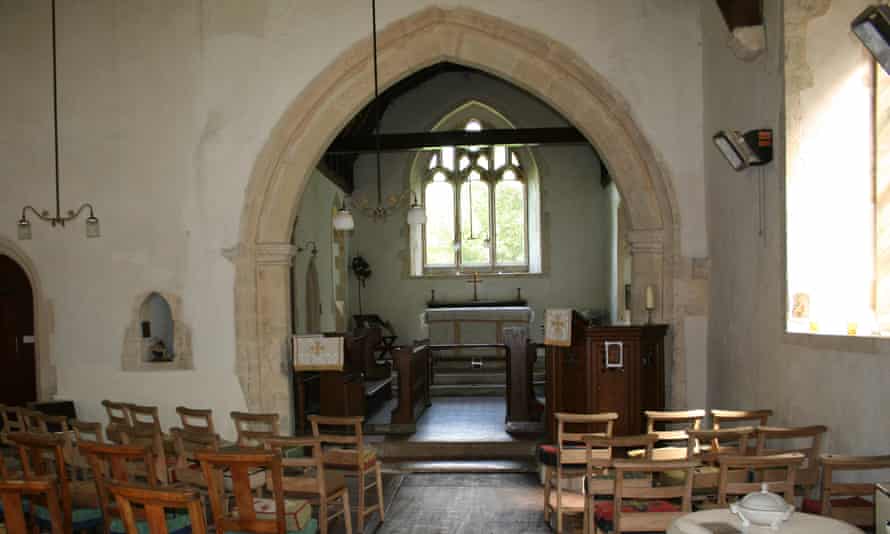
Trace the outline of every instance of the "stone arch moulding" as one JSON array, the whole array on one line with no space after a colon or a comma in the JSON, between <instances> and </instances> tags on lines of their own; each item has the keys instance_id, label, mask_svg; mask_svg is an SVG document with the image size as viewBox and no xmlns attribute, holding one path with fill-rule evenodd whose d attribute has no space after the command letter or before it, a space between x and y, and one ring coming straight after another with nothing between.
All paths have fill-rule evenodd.
<instances>
[{"instance_id":1,"label":"stone arch moulding","mask_svg":"<svg viewBox=\"0 0 890 534\"><path fill-rule=\"evenodd\" d=\"M51 304L45 299L42 286L36 267L27 254L13 241L0 237L0 254L12 258L25 272L31 285L35 320L35 355L38 401L44 401L51 400L57 392L57 373L56 368L51 358L50 339L52 320Z\"/></svg>"},{"instance_id":2,"label":"stone arch moulding","mask_svg":"<svg viewBox=\"0 0 890 534\"><path fill-rule=\"evenodd\" d=\"M673 326L672 381L669 385L671 405L685 405L685 368L683 364L681 308L675 309L674 289L679 253L679 212L668 173L636 123L622 97L574 51L542 34L472 9L430 7L388 25L378 35L379 72L383 88L421 69L446 60L484 70L527 90L549 104L583 132L604 159L628 208L634 283L632 310L634 321L643 320L643 288L652 283L660 289L656 318ZM290 332L289 270L295 250L289 241L304 185L324 151L342 128L373 96L369 37L354 44L311 82L282 115L258 157L249 180L242 212L238 247L227 255L235 264L236 370L249 410L278 412L290 423L291 408L287 338Z\"/></svg>"}]
</instances>

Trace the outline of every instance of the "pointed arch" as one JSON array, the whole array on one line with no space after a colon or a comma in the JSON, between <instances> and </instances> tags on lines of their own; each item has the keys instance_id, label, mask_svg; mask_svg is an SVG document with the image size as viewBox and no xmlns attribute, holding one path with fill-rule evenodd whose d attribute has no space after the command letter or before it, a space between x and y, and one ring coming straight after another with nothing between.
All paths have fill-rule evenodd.
<instances>
[{"instance_id":1,"label":"pointed arch","mask_svg":"<svg viewBox=\"0 0 890 534\"><path fill-rule=\"evenodd\" d=\"M674 308L674 285L679 253L679 210L668 173L633 117L626 102L610 84L571 49L546 36L491 15L473 9L430 7L388 25L377 36L381 87L387 87L421 69L446 61L485 71L529 91L565 117L583 133L604 160L627 206L636 290L632 296L632 313L637 322L644 317L642 288L652 283L661 290L656 318L674 325L672 403L681 404L685 401L685 372L681 347L683 322ZM295 250L289 240L302 192L309 176L329 144L352 117L372 99L370 43L368 37L354 44L307 86L284 113L258 156L249 181L241 217L240 242L232 258L236 265L235 299L237 353L237 373L250 409L291 414L287 369L287 337L290 331L289 267Z\"/></svg>"}]
</instances>

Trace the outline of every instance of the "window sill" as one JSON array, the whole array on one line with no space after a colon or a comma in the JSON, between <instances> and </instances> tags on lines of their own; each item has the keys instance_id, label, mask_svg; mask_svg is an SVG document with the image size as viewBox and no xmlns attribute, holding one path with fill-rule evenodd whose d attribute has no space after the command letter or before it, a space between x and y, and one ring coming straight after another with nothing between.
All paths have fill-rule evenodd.
<instances>
[{"instance_id":1,"label":"window sill","mask_svg":"<svg viewBox=\"0 0 890 534\"><path fill-rule=\"evenodd\" d=\"M856 353L874 354L885 353L890 354L890 337L845 335L841 335L810 333L799 333L785 331L782 340L784 344L806 347L814 349Z\"/></svg>"},{"instance_id":2,"label":"window sill","mask_svg":"<svg viewBox=\"0 0 890 534\"><path fill-rule=\"evenodd\" d=\"M479 272L479 277L483 279L488 278L498 279L499 278L544 278L546 275L542 272L504 272L496 273L490 272ZM408 278L420 280L425 279L443 279L466 280L473 278L473 272L466 272L458 275L451 272L442 272L440 273L433 272L420 275L412 275Z\"/></svg>"}]
</instances>

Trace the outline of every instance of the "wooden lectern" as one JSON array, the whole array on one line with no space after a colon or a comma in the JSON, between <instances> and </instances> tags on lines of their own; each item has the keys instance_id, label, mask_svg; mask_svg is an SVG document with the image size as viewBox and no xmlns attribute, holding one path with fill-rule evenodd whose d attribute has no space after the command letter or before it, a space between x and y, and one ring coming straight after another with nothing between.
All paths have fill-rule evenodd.
<instances>
[{"instance_id":1,"label":"wooden lectern","mask_svg":"<svg viewBox=\"0 0 890 534\"><path fill-rule=\"evenodd\" d=\"M620 415L614 426L614 435L631 435L645 432L644 410L663 410L665 405L664 378L664 360L666 325L602 326L588 326L582 316L572 312L572 341L569 347L547 346L546 351L546 403L545 422L550 440L556 437L556 422L553 414L557 412L582 413L616 412ZM570 431L581 432L587 430L579 427Z\"/></svg>"}]
</instances>

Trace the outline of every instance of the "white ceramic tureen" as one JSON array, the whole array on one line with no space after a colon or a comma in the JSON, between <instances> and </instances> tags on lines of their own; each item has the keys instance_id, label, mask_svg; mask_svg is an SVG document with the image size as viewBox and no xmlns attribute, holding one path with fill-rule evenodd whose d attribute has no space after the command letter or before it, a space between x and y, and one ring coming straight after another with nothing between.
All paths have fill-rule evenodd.
<instances>
[{"instance_id":1,"label":"white ceramic tureen","mask_svg":"<svg viewBox=\"0 0 890 534\"><path fill-rule=\"evenodd\" d=\"M774 530L778 530L780 524L789 519L794 511L794 506L790 505L779 495L767 491L767 485L763 484L760 492L748 494L738 502L730 504L730 511L740 517L744 528L752 525L767 526Z\"/></svg>"}]
</instances>

